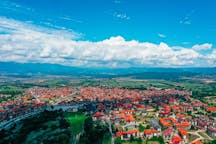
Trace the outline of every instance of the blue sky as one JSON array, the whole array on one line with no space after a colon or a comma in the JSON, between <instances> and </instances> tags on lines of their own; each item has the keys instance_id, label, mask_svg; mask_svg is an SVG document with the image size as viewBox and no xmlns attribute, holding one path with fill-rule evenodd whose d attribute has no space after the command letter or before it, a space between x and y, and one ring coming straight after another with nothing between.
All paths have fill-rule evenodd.
<instances>
[{"instance_id":1,"label":"blue sky","mask_svg":"<svg viewBox=\"0 0 216 144\"><path fill-rule=\"evenodd\" d=\"M216 11L215 7L216 3L214 0L136 0L41 0L2 0L0 7L0 36L2 37L1 44L2 57L9 57L0 59L0 61L35 62L58 63L66 65L114 67L125 66L151 66L174 67L183 67L216 66L216 51L214 47L216 43L215 39L216 35ZM38 56L29 53L33 50L38 51ZM13 50L14 52L10 56L9 52Z\"/></svg>"}]
</instances>

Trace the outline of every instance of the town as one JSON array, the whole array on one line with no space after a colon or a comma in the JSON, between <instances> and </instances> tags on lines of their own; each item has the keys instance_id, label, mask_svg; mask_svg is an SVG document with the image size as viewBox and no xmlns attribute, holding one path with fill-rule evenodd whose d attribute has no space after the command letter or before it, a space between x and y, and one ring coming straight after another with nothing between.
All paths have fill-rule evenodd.
<instances>
[{"instance_id":1,"label":"town","mask_svg":"<svg viewBox=\"0 0 216 144\"><path fill-rule=\"evenodd\" d=\"M192 91L186 90L179 90L172 88L162 89L151 87L145 90L131 89L121 88L117 87L111 88L101 86L99 87L88 86L88 87L79 86L77 87L60 87L48 88L34 87L25 90L24 94L18 95L15 99L1 102L0 105L0 130L13 126L16 122L39 113L45 110L53 111L54 110L59 110L76 112L81 110L91 115L94 121L99 121L113 125L110 131L111 135L112 143L125 142L135 139L145 142L150 141L158 141L159 143L176 144L200 144L214 140L216 137L216 116L215 118L216 107L211 106L196 99L192 98ZM1 95L2 97L7 95Z\"/></svg>"}]
</instances>

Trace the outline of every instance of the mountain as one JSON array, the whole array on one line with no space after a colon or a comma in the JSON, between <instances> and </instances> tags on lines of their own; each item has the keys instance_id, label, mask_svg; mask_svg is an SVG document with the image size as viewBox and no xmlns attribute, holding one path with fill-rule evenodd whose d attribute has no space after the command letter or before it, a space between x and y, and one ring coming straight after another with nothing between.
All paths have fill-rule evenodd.
<instances>
[{"instance_id":1,"label":"mountain","mask_svg":"<svg viewBox=\"0 0 216 144\"><path fill-rule=\"evenodd\" d=\"M0 74L16 74L20 75L33 74L42 74L57 75L88 76L104 77L109 76L137 76L147 74L154 74L163 73L168 75L169 77L170 73L180 73L185 74L187 73L192 74L190 73L197 74L216 74L216 68L147 68L143 67L135 68L132 67L128 68L97 68L81 67L77 67L65 66L57 64L37 63L26 63L6 62L0 62Z\"/></svg>"}]
</instances>

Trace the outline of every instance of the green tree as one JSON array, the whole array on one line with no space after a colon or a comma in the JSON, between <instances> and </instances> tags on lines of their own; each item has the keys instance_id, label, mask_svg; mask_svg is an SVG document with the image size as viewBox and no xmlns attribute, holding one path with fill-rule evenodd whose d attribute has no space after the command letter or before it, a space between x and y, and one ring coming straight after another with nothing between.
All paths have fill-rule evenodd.
<instances>
[{"instance_id":1,"label":"green tree","mask_svg":"<svg viewBox=\"0 0 216 144\"><path fill-rule=\"evenodd\" d=\"M216 144L216 140L212 140L212 141L205 143L206 144Z\"/></svg>"},{"instance_id":2,"label":"green tree","mask_svg":"<svg viewBox=\"0 0 216 144\"><path fill-rule=\"evenodd\" d=\"M150 129L150 125L148 125L147 124L146 129Z\"/></svg>"},{"instance_id":3,"label":"green tree","mask_svg":"<svg viewBox=\"0 0 216 144\"><path fill-rule=\"evenodd\" d=\"M142 126L140 123L138 128L140 132L143 132L144 130L145 129L143 125Z\"/></svg>"},{"instance_id":4,"label":"green tree","mask_svg":"<svg viewBox=\"0 0 216 144\"><path fill-rule=\"evenodd\" d=\"M159 135L158 140L160 144L165 144L164 140L162 136L160 136Z\"/></svg>"},{"instance_id":5,"label":"green tree","mask_svg":"<svg viewBox=\"0 0 216 144\"><path fill-rule=\"evenodd\" d=\"M122 141L120 137L119 137L115 139L114 144L122 144Z\"/></svg>"}]
</instances>

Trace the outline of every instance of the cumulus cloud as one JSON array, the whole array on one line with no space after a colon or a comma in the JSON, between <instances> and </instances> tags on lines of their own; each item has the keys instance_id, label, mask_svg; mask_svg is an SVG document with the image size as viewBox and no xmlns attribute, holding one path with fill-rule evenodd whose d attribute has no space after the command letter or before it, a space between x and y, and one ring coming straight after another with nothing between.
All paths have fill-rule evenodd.
<instances>
[{"instance_id":1,"label":"cumulus cloud","mask_svg":"<svg viewBox=\"0 0 216 144\"><path fill-rule=\"evenodd\" d=\"M192 47L192 49L197 50L207 50L212 49L212 44L206 43L202 44L197 44Z\"/></svg>"},{"instance_id":2,"label":"cumulus cloud","mask_svg":"<svg viewBox=\"0 0 216 144\"><path fill-rule=\"evenodd\" d=\"M159 33L158 36L162 38L166 38L166 35Z\"/></svg>"},{"instance_id":3,"label":"cumulus cloud","mask_svg":"<svg viewBox=\"0 0 216 144\"><path fill-rule=\"evenodd\" d=\"M17 21L4 18L0 18L0 61L4 61L27 62L54 63L73 66L86 66L115 67L141 66L164 67L198 66L200 66L200 60L208 62L210 67L211 66L215 65L215 51L210 55L204 55L191 48L186 48L182 47L178 49L169 46L165 43L156 44L147 42L141 42L134 40L126 41L123 37L119 36L112 37L98 42L84 41L76 40L79 38L79 34L62 30L54 30L37 27L32 25Z\"/></svg>"}]
</instances>

